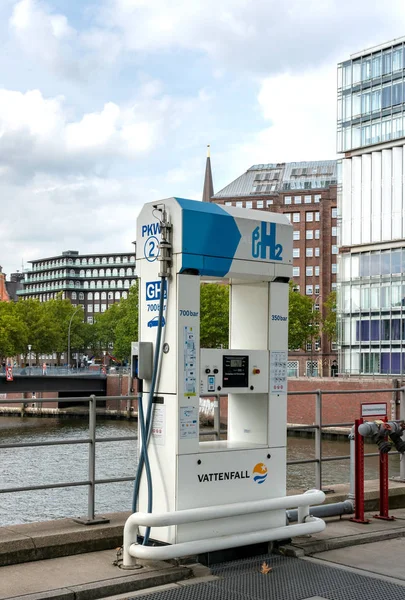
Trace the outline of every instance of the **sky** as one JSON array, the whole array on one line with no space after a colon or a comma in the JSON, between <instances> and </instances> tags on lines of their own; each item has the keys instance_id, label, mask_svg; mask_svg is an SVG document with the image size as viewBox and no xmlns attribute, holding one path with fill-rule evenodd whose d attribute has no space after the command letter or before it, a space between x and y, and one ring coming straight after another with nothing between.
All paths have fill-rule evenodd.
<instances>
[{"instance_id":1,"label":"sky","mask_svg":"<svg viewBox=\"0 0 405 600\"><path fill-rule=\"evenodd\" d=\"M143 203L175 196L201 200L207 147L210 143L215 192L221 189L256 163L332 159L336 157L336 64L355 52L405 35L405 5L403 0L277 0L29 0L0 0L0 193L2 218L0 222L0 264L6 274L29 267L28 260L58 255L65 250L100 253L133 251L137 215Z\"/></svg>"}]
</instances>

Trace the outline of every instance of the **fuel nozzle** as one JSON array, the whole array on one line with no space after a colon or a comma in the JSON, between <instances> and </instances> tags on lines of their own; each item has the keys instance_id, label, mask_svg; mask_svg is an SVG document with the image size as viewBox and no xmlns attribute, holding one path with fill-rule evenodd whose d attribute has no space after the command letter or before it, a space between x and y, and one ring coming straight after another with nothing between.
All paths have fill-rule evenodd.
<instances>
[{"instance_id":1,"label":"fuel nozzle","mask_svg":"<svg viewBox=\"0 0 405 600\"><path fill-rule=\"evenodd\" d=\"M387 438L389 432L384 427L388 423L378 422L368 422L362 423L359 427L359 432L363 437L367 437L371 438L373 442L377 444L380 452L384 454L388 453L391 449L391 444Z\"/></svg>"},{"instance_id":2,"label":"fuel nozzle","mask_svg":"<svg viewBox=\"0 0 405 600\"><path fill-rule=\"evenodd\" d=\"M405 451L405 442L402 438L405 428L405 422L403 421L399 423L393 422L388 422L384 424L385 428L397 451L404 455Z\"/></svg>"}]
</instances>

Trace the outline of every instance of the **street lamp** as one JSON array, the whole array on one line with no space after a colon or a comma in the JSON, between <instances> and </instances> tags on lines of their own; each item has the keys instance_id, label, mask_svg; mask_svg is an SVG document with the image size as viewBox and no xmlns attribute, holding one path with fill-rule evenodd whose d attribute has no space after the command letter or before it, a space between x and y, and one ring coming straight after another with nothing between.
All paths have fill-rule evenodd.
<instances>
[{"instance_id":1,"label":"street lamp","mask_svg":"<svg viewBox=\"0 0 405 600\"><path fill-rule=\"evenodd\" d=\"M29 373L31 376L31 351L32 345L30 344L28 344L28 352L29 368Z\"/></svg>"},{"instance_id":2,"label":"street lamp","mask_svg":"<svg viewBox=\"0 0 405 600\"><path fill-rule=\"evenodd\" d=\"M78 305L72 315L70 319L68 330L68 359L67 363L68 373L70 369L70 343L71 327L73 319L77 311L82 308L81 305Z\"/></svg>"}]
</instances>

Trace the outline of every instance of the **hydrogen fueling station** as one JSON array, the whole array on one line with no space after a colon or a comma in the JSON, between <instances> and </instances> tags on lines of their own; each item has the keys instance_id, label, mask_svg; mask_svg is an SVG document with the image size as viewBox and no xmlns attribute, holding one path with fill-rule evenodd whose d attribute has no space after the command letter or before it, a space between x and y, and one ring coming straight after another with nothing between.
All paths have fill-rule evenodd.
<instances>
[{"instance_id":1,"label":"hydrogen fueling station","mask_svg":"<svg viewBox=\"0 0 405 600\"><path fill-rule=\"evenodd\" d=\"M124 528L123 568L137 568L137 559L167 559L288 538L323 531L325 522L310 515L309 507L324 502L324 492L314 490L295 496L286 496L288 302L289 282L292 272L292 227L287 218L280 214L211 204L176 198L144 204L137 221L137 268L139 279L139 341L133 345L133 368L138 381L138 406L140 441L139 462L135 485L133 511ZM206 281L229 284L229 349L200 349L200 286ZM205 442L199 432L199 400L203 397L228 397L228 438ZM286 508L298 508L298 523L286 525Z\"/></svg>"}]
</instances>

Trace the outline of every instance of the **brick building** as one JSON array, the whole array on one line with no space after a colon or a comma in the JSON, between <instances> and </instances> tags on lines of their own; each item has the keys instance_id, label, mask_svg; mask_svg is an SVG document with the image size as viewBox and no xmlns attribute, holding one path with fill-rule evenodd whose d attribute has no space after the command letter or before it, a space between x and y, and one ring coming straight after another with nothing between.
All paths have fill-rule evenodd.
<instances>
[{"instance_id":1,"label":"brick building","mask_svg":"<svg viewBox=\"0 0 405 600\"><path fill-rule=\"evenodd\" d=\"M2 268L0 265L0 301L4 302L5 300L6 302L10 301L10 299L6 286L6 277L4 273L2 272Z\"/></svg>"},{"instance_id":2,"label":"brick building","mask_svg":"<svg viewBox=\"0 0 405 600\"><path fill-rule=\"evenodd\" d=\"M56 297L58 293L62 293L62 297L70 299L72 305L83 305L85 314L85 321L93 324L94 314L105 312L110 305L119 302L121 298L126 298L129 288L136 282L135 259L135 253L124 253L81 254L77 251L64 251L61 255L32 261L32 271L25 274L23 289L17 291L19 298L34 298L43 302Z\"/></svg>"},{"instance_id":3,"label":"brick building","mask_svg":"<svg viewBox=\"0 0 405 600\"><path fill-rule=\"evenodd\" d=\"M291 221L294 229L293 262L293 281L298 291L312 298L315 310L324 311L323 305L331 291L336 290L337 257L337 161L317 161L315 162L302 162L254 165L234 181L212 196L211 201L219 204L284 213ZM322 334L320 339L307 344L306 351L290 351L289 361L290 375L320 375L329 376L331 362L337 358L335 346Z\"/></svg>"}]
</instances>

